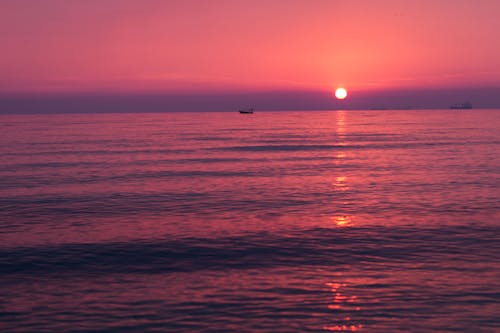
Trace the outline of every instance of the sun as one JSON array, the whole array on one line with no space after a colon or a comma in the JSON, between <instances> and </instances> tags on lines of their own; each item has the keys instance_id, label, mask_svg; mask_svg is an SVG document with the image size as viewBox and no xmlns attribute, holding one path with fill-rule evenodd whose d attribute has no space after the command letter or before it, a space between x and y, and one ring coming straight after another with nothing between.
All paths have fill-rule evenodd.
<instances>
[{"instance_id":1,"label":"sun","mask_svg":"<svg viewBox=\"0 0 500 333\"><path fill-rule=\"evenodd\" d=\"M347 96L347 90L345 88L341 87L340 87L335 90L335 96L336 98L341 100L346 98Z\"/></svg>"}]
</instances>

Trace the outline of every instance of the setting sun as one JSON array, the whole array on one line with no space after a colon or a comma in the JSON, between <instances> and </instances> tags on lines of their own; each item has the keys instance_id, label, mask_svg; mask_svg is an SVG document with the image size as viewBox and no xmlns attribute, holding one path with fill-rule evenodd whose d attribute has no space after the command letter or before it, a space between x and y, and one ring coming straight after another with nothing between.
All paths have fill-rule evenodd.
<instances>
[{"instance_id":1,"label":"setting sun","mask_svg":"<svg viewBox=\"0 0 500 333\"><path fill-rule=\"evenodd\" d=\"M335 90L335 97L338 99L345 99L347 96L347 92L345 88L340 87Z\"/></svg>"}]
</instances>

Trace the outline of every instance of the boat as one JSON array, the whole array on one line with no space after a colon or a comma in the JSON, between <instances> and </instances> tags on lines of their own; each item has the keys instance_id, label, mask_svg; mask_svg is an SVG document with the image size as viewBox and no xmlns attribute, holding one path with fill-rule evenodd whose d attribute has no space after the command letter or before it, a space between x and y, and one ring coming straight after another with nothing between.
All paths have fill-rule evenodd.
<instances>
[{"instance_id":1,"label":"boat","mask_svg":"<svg viewBox=\"0 0 500 333\"><path fill-rule=\"evenodd\" d=\"M465 102L463 103L455 104L450 106L450 109L472 109L472 104L469 102Z\"/></svg>"},{"instance_id":2,"label":"boat","mask_svg":"<svg viewBox=\"0 0 500 333\"><path fill-rule=\"evenodd\" d=\"M242 114L252 114L254 113L254 109L252 108L247 108L243 109L239 109L239 113Z\"/></svg>"}]
</instances>

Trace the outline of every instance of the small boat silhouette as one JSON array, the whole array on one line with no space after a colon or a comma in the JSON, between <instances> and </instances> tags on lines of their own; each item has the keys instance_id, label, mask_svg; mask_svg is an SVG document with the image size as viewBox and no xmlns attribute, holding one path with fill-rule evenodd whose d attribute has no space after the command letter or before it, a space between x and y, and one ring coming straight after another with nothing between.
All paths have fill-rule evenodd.
<instances>
[{"instance_id":1,"label":"small boat silhouette","mask_svg":"<svg viewBox=\"0 0 500 333\"><path fill-rule=\"evenodd\" d=\"M240 114L252 114L254 113L254 109L252 108L248 108L244 109L240 109L238 110Z\"/></svg>"}]
</instances>

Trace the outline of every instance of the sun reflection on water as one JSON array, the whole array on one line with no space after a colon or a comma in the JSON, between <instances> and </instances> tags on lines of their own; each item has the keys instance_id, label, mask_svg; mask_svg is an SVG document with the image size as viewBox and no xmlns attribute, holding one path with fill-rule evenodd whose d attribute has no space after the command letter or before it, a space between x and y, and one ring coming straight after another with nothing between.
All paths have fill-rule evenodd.
<instances>
[{"instance_id":1,"label":"sun reflection on water","mask_svg":"<svg viewBox=\"0 0 500 333\"><path fill-rule=\"evenodd\" d=\"M336 145L347 145L346 136L347 131L346 120L347 115L345 111L340 110L335 113L335 127ZM338 207L335 216L331 217L330 218L337 227L346 227L352 225L352 216L345 214L345 210L347 203L343 202L337 202ZM345 192L351 189L348 183L348 179L347 175L341 173L335 177L332 183L334 192ZM341 168L335 168L338 170L343 170L342 166L345 162L345 158L347 157L347 153L343 151L335 154L334 163Z\"/></svg>"},{"instance_id":2,"label":"sun reflection on water","mask_svg":"<svg viewBox=\"0 0 500 333\"><path fill-rule=\"evenodd\" d=\"M338 159L341 159L346 157L347 155L344 153L338 153L334 156Z\"/></svg>"},{"instance_id":3,"label":"sun reflection on water","mask_svg":"<svg viewBox=\"0 0 500 333\"><path fill-rule=\"evenodd\" d=\"M347 215L342 215L340 216L336 216L331 218L335 224L337 226L342 227L351 226L352 224L352 217Z\"/></svg>"},{"instance_id":4,"label":"sun reflection on water","mask_svg":"<svg viewBox=\"0 0 500 333\"><path fill-rule=\"evenodd\" d=\"M336 129L339 136L344 137L345 132L346 112L347 111L340 110L335 112Z\"/></svg>"},{"instance_id":5,"label":"sun reflection on water","mask_svg":"<svg viewBox=\"0 0 500 333\"><path fill-rule=\"evenodd\" d=\"M349 188L346 181L348 177L344 176L339 176L337 177L336 177L334 182L333 185L337 191L345 191L349 189Z\"/></svg>"},{"instance_id":6,"label":"sun reflection on water","mask_svg":"<svg viewBox=\"0 0 500 333\"><path fill-rule=\"evenodd\" d=\"M340 314L348 312L358 311L361 309L358 304L357 296L353 295L347 295L339 290L348 286L344 283L325 283L330 289L333 295L332 303L328 305L328 309L334 311L340 315ZM343 316L343 318L338 320L336 324L327 325L322 328L327 331L336 331L353 332L361 330L363 327L363 325L354 321L348 316Z\"/></svg>"}]
</instances>

